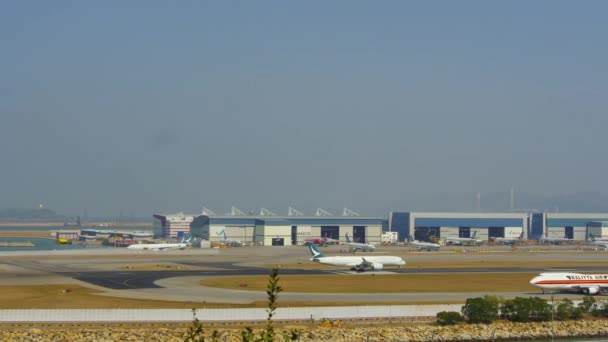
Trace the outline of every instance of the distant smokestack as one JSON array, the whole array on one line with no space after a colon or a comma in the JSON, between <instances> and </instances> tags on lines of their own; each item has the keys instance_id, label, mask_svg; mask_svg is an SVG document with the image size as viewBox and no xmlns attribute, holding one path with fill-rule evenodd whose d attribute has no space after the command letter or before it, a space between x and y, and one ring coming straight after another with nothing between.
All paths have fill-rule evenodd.
<instances>
[{"instance_id":1,"label":"distant smokestack","mask_svg":"<svg viewBox=\"0 0 608 342\"><path fill-rule=\"evenodd\" d=\"M477 192L476 197L476 208L477 212L481 212L481 196L480 192Z\"/></svg>"},{"instance_id":2,"label":"distant smokestack","mask_svg":"<svg viewBox=\"0 0 608 342\"><path fill-rule=\"evenodd\" d=\"M515 188L511 187L510 192L510 210L512 213L515 209L515 196L514 189Z\"/></svg>"}]
</instances>

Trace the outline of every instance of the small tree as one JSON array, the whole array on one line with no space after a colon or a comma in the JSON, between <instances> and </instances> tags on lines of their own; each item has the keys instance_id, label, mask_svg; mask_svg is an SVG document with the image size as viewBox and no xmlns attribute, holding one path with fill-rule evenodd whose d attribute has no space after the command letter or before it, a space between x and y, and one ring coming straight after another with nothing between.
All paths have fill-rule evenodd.
<instances>
[{"instance_id":1,"label":"small tree","mask_svg":"<svg viewBox=\"0 0 608 342\"><path fill-rule=\"evenodd\" d=\"M460 313L459 312L449 311L443 311L438 313L437 312L436 318L437 317L436 323L443 326L448 325L453 325L462 322L464 319Z\"/></svg>"},{"instance_id":2,"label":"small tree","mask_svg":"<svg viewBox=\"0 0 608 342\"><path fill-rule=\"evenodd\" d=\"M595 298L592 296L586 295L588 296L584 296L582 302L577 306L582 309L583 312L590 312L591 310L594 306L596 302Z\"/></svg>"},{"instance_id":3,"label":"small tree","mask_svg":"<svg viewBox=\"0 0 608 342\"><path fill-rule=\"evenodd\" d=\"M541 321L548 320L551 316L551 306L547 302L540 298L536 297L531 298L518 297L505 301L501 307L502 317L511 321L518 322Z\"/></svg>"},{"instance_id":4,"label":"small tree","mask_svg":"<svg viewBox=\"0 0 608 342\"><path fill-rule=\"evenodd\" d=\"M465 320L470 323L490 323L498 318L499 299L494 296L483 296L485 297L468 298L461 310Z\"/></svg>"},{"instance_id":5,"label":"small tree","mask_svg":"<svg viewBox=\"0 0 608 342\"><path fill-rule=\"evenodd\" d=\"M573 303L572 301L568 299L564 299L561 303L558 304L556 310L555 314L557 319L559 320L563 320L570 319L575 308Z\"/></svg>"},{"instance_id":6,"label":"small tree","mask_svg":"<svg viewBox=\"0 0 608 342\"><path fill-rule=\"evenodd\" d=\"M205 333L203 325L198 319L196 315L196 309L192 309L193 320L188 330L183 337L185 342L206 342ZM214 329L212 333L210 341L213 342L219 341L220 335L218 331Z\"/></svg>"}]
</instances>

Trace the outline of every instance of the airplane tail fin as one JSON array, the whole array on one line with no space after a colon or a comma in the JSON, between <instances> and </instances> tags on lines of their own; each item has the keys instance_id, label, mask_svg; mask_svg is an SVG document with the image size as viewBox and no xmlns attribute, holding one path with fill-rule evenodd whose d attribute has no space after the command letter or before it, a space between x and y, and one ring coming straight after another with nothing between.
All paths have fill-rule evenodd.
<instances>
[{"instance_id":1,"label":"airplane tail fin","mask_svg":"<svg viewBox=\"0 0 608 342\"><path fill-rule=\"evenodd\" d=\"M318 250L317 246L310 242L306 242L305 245L308 246L313 258L324 257L326 256Z\"/></svg>"},{"instance_id":2,"label":"airplane tail fin","mask_svg":"<svg viewBox=\"0 0 608 342\"><path fill-rule=\"evenodd\" d=\"M522 240L524 236L524 233L523 230L518 239L521 240Z\"/></svg>"},{"instance_id":3,"label":"airplane tail fin","mask_svg":"<svg viewBox=\"0 0 608 342\"><path fill-rule=\"evenodd\" d=\"M345 234L346 240L346 242L349 243L352 241L350 239L348 233Z\"/></svg>"},{"instance_id":4,"label":"airplane tail fin","mask_svg":"<svg viewBox=\"0 0 608 342\"><path fill-rule=\"evenodd\" d=\"M595 238L593 234L589 234L591 241L594 242L595 240Z\"/></svg>"},{"instance_id":5,"label":"airplane tail fin","mask_svg":"<svg viewBox=\"0 0 608 342\"><path fill-rule=\"evenodd\" d=\"M407 242L411 242L415 240L414 239L412 235L409 235L407 239L409 241Z\"/></svg>"},{"instance_id":6,"label":"airplane tail fin","mask_svg":"<svg viewBox=\"0 0 608 342\"><path fill-rule=\"evenodd\" d=\"M471 236L472 239L475 239L476 237L477 231L474 231L472 235Z\"/></svg>"},{"instance_id":7,"label":"airplane tail fin","mask_svg":"<svg viewBox=\"0 0 608 342\"><path fill-rule=\"evenodd\" d=\"M189 243L191 241L192 237L192 236L193 235L189 234L185 236L184 236L180 242L178 243Z\"/></svg>"}]
</instances>

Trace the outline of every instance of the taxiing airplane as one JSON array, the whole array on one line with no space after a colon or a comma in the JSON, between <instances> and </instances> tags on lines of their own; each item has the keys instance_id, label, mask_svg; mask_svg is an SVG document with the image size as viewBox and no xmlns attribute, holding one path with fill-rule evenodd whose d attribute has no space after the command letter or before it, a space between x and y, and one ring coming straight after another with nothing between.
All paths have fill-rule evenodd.
<instances>
[{"instance_id":1,"label":"taxiing airplane","mask_svg":"<svg viewBox=\"0 0 608 342\"><path fill-rule=\"evenodd\" d=\"M602 248L606 250L608 250L608 241L604 240L597 240L592 233L590 236L591 242L588 242L587 245L593 246L596 248Z\"/></svg>"},{"instance_id":2,"label":"taxiing airplane","mask_svg":"<svg viewBox=\"0 0 608 342\"><path fill-rule=\"evenodd\" d=\"M522 242L523 240L524 233L523 232L518 236L520 237L514 238L498 237L494 238L494 241L498 244L510 245L514 245Z\"/></svg>"},{"instance_id":3,"label":"taxiing airplane","mask_svg":"<svg viewBox=\"0 0 608 342\"><path fill-rule=\"evenodd\" d=\"M309 247L312 257L310 260L318 263L331 265L334 266L345 266L350 267L351 270L359 272L370 270L380 270L387 266L396 266L401 267L407 263L400 257L392 256L371 256L367 257L357 256L326 256L318 250L318 248L312 242L306 242L305 245Z\"/></svg>"},{"instance_id":4,"label":"taxiing airplane","mask_svg":"<svg viewBox=\"0 0 608 342\"><path fill-rule=\"evenodd\" d=\"M415 240L414 239L411 235L409 235L408 240L409 245L418 249L419 251L424 250L431 251L435 251L439 250L441 246L437 243L423 242Z\"/></svg>"},{"instance_id":5,"label":"taxiing airplane","mask_svg":"<svg viewBox=\"0 0 608 342\"><path fill-rule=\"evenodd\" d=\"M459 237L455 238L451 237L446 238L446 244L457 245L477 245L481 243L481 240L477 239L476 238L477 231L474 231L470 238Z\"/></svg>"},{"instance_id":6,"label":"taxiing airplane","mask_svg":"<svg viewBox=\"0 0 608 342\"><path fill-rule=\"evenodd\" d=\"M361 243L351 242L347 232L346 237L346 241L345 245L347 246L354 251L360 250L361 251L375 251L375 245L367 243Z\"/></svg>"},{"instance_id":7,"label":"taxiing airplane","mask_svg":"<svg viewBox=\"0 0 608 342\"><path fill-rule=\"evenodd\" d=\"M155 250L157 251L171 249L185 249L189 244L192 238L191 235L190 237L182 239L182 241L178 243L164 243L142 244L132 244L127 247L127 249L136 250Z\"/></svg>"},{"instance_id":8,"label":"taxiing airplane","mask_svg":"<svg viewBox=\"0 0 608 342\"><path fill-rule=\"evenodd\" d=\"M595 295L608 288L608 274L594 274L596 275L573 273L550 272L548 273L542 273L531 280L530 284L541 288L544 294L545 290L578 292L584 294Z\"/></svg>"}]
</instances>

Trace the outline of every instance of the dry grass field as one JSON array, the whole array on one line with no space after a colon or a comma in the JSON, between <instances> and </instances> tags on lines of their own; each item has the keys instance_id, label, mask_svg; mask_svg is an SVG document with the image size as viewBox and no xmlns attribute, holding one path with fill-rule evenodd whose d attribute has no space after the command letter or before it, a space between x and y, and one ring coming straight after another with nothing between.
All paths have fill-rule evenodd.
<instances>
[{"instance_id":1,"label":"dry grass field","mask_svg":"<svg viewBox=\"0 0 608 342\"><path fill-rule=\"evenodd\" d=\"M250 304L230 304L195 302L187 302L152 300L142 300L121 298L98 295L98 291L74 285L42 285L38 286L0 286L0 309L29 309L33 308L42 309L118 309L132 308L143 309L182 308L186 309L197 308L228 308L239 307L262 308L267 307L267 301L257 301ZM279 307L333 306L369 305L369 302L348 302L308 301L304 302L279 300ZM431 302L420 301L416 302L396 302L377 302L376 305L421 304L430 304Z\"/></svg>"},{"instance_id":2,"label":"dry grass field","mask_svg":"<svg viewBox=\"0 0 608 342\"><path fill-rule=\"evenodd\" d=\"M369 274L347 275L297 276L280 276L280 284L285 292L327 293L396 293L403 292L424 293L439 292L538 292L537 288L528 283L536 274L534 273L455 273L443 274L389 274L379 275ZM259 291L265 291L267 283L267 276L252 276L248 277L218 277L202 281L201 284L205 286L233 289Z\"/></svg>"}]
</instances>

